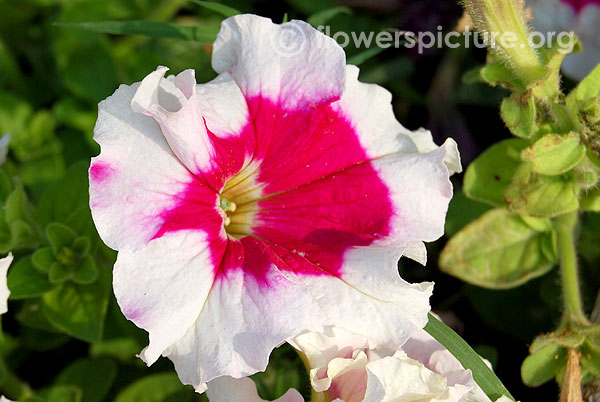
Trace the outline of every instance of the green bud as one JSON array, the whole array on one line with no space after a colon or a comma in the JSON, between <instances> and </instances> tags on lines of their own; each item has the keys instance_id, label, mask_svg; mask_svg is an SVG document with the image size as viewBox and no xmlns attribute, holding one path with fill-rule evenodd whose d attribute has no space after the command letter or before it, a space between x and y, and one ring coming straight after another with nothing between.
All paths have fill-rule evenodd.
<instances>
[{"instance_id":1,"label":"green bud","mask_svg":"<svg viewBox=\"0 0 600 402\"><path fill-rule=\"evenodd\" d=\"M595 96L597 97L592 97L587 99L580 104L580 111L584 121L593 126L594 125L600 123L600 96Z\"/></svg>"},{"instance_id":2,"label":"green bud","mask_svg":"<svg viewBox=\"0 0 600 402\"><path fill-rule=\"evenodd\" d=\"M507 203L509 211L519 215L527 215L540 218L552 218L578 209L579 205L578 196L579 191L577 184L570 175L547 176L535 173L530 163L524 163L516 172L511 183L507 188L505 192L505 199Z\"/></svg>"},{"instance_id":3,"label":"green bud","mask_svg":"<svg viewBox=\"0 0 600 402\"><path fill-rule=\"evenodd\" d=\"M521 96L514 94L504 99L501 105L501 117L513 135L523 138L529 138L534 134L536 127L536 110L535 101L532 96Z\"/></svg>"},{"instance_id":4,"label":"green bud","mask_svg":"<svg viewBox=\"0 0 600 402\"><path fill-rule=\"evenodd\" d=\"M522 159L531 163L533 167L534 172L546 175L557 175L562 174L572 169L582 161L586 154L586 149L577 133L572 132L566 135L553 134L545 135L531 146L522 151Z\"/></svg>"},{"instance_id":5,"label":"green bud","mask_svg":"<svg viewBox=\"0 0 600 402\"><path fill-rule=\"evenodd\" d=\"M512 0L465 0L463 4L471 17L477 29L487 41L488 46L498 60L502 61L518 77L524 82L525 86L529 87L544 78L547 74L546 70L542 64L538 55L531 45L529 38L529 30L526 23L524 6L522 1Z\"/></svg>"}]
</instances>

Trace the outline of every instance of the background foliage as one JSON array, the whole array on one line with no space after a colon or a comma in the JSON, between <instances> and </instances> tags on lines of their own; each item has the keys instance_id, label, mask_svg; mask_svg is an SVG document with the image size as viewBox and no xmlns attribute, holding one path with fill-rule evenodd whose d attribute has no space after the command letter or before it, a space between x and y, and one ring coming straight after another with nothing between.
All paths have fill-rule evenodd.
<instances>
[{"instance_id":1,"label":"background foliage","mask_svg":"<svg viewBox=\"0 0 600 402\"><path fill-rule=\"evenodd\" d=\"M12 292L8 313L2 316L4 337L0 342L0 389L8 395L35 394L30 401L183 401L206 400L178 381L170 362L164 358L148 369L135 355L147 344L146 334L122 317L111 290L111 269L116 255L99 240L87 208L87 167L100 148L91 140L98 102L111 94L120 84L138 82L158 65L168 65L173 73L193 67L199 83L216 76L210 67L211 44L227 8L204 7L187 0L0 0L0 133L11 133L10 156L0 171L0 201L5 205L0 221L0 252L13 251L16 257L8 279ZM377 83L392 91L397 118L411 130L423 126L432 130L438 144L450 135L458 141L465 167L488 146L510 136L497 111L508 91L471 79L470 71L485 62L485 49L429 49L422 55L408 49L390 49L377 53L349 47L346 54L355 62L361 62L361 81ZM528 351L527 344L538 334L552 330L560 317L561 302L557 271L552 269L551 254L545 268L531 273L525 285L509 290L487 290L441 273L436 263L445 239L429 245L429 263L425 269L405 259L400 264L401 275L410 281L435 280L433 308L482 355L489 359L509 390L519 400L554 400L558 390L553 381L533 391L522 385L519 368ZM413 1L393 0L336 2L332 0L230 1L226 4L241 11L270 17L277 22L287 18L309 19L315 25L327 21L332 31L378 31L391 28L419 31L453 30L463 11L455 1ZM263 397L277 397L293 386L308 393L308 384L294 352L284 347L274 351L268 372L256 376ZM580 233L581 270L585 308L590 311L600 279L591 269L600 261L600 217L590 214L583 217ZM449 210L446 232L449 237L492 207L469 199L461 192L462 176L455 180L456 195ZM140 20L177 23L190 28L147 24L79 26L76 22ZM517 227L528 240L529 227ZM109 35L94 31L146 35ZM536 241L545 242L543 231ZM517 139L509 146L520 147Z\"/></svg>"}]
</instances>

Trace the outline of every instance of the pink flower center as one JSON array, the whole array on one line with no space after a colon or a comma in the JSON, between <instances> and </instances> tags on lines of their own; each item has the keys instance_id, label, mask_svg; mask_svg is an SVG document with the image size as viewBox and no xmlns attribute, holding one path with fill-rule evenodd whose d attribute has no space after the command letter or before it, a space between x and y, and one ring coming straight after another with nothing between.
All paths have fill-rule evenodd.
<instances>
[{"instance_id":1,"label":"pink flower center","mask_svg":"<svg viewBox=\"0 0 600 402\"><path fill-rule=\"evenodd\" d=\"M194 173L184 192L177 194L178 206L162 212L163 225L154 237L160 237L170 231L197 229L207 232L217 277L226 278L230 271L240 269L268 285L266 275L271 266L297 274L340 276L344 253L350 248L367 245L388 234L393 211L388 188L378 175L360 142L354 129L345 117L328 104L316 105L296 110L286 110L269 100L260 97L248 100L250 119L240 133L227 137L218 137L208 131L215 150L213 169Z\"/></svg>"}]
</instances>

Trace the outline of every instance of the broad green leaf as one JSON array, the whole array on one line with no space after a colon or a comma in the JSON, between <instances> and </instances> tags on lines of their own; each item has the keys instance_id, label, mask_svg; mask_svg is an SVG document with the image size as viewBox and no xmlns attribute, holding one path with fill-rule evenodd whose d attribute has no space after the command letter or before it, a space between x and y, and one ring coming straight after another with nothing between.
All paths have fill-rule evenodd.
<instances>
[{"instance_id":1,"label":"broad green leaf","mask_svg":"<svg viewBox=\"0 0 600 402\"><path fill-rule=\"evenodd\" d=\"M566 172L572 169L582 161L586 154L586 149L577 133L573 132L566 135L553 134L545 135L531 146L522 151L522 158L532 164L534 172L546 175L558 175Z\"/></svg>"},{"instance_id":2,"label":"broad green leaf","mask_svg":"<svg viewBox=\"0 0 600 402\"><path fill-rule=\"evenodd\" d=\"M194 3L202 7L215 12L227 18L236 15L241 14L241 12L234 8L230 7L226 5L211 1L191 0Z\"/></svg>"},{"instance_id":3,"label":"broad green leaf","mask_svg":"<svg viewBox=\"0 0 600 402\"><path fill-rule=\"evenodd\" d=\"M348 58L347 63L348 64L359 66L366 61L379 54L386 49L378 47L374 47L369 49L368 49Z\"/></svg>"},{"instance_id":4,"label":"broad green leaf","mask_svg":"<svg viewBox=\"0 0 600 402\"><path fill-rule=\"evenodd\" d=\"M97 279L98 273L94 260L91 256L87 255L81 261L79 265L75 270L73 274L73 278L75 282L82 284L88 284L92 283Z\"/></svg>"},{"instance_id":5,"label":"broad green leaf","mask_svg":"<svg viewBox=\"0 0 600 402\"><path fill-rule=\"evenodd\" d=\"M19 184L7 198L6 203L4 208L6 220L8 224L18 220L25 222L31 222L32 208L29 204L26 194L22 185Z\"/></svg>"},{"instance_id":6,"label":"broad green leaf","mask_svg":"<svg viewBox=\"0 0 600 402\"><path fill-rule=\"evenodd\" d=\"M13 245L13 239L12 235L11 228L0 215L0 253L4 254L10 251L14 248Z\"/></svg>"},{"instance_id":7,"label":"broad green leaf","mask_svg":"<svg viewBox=\"0 0 600 402\"><path fill-rule=\"evenodd\" d=\"M214 42L219 29L218 25L208 26L187 26L161 22L137 20L131 21L113 21L91 22L65 23L56 23L56 25L67 28L77 28L93 32L123 35L132 35L136 34L158 38L170 38L210 43Z\"/></svg>"},{"instance_id":8,"label":"broad green leaf","mask_svg":"<svg viewBox=\"0 0 600 402\"><path fill-rule=\"evenodd\" d=\"M514 174L521 163L520 155L522 150L527 147L528 142L520 139L509 139L500 142L492 146L485 151L473 162L469 166L466 171L463 184L464 193L470 198L475 200L480 201L499 207L505 206L504 193L507 186L511 183Z\"/></svg>"},{"instance_id":9,"label":"broad green leaf","mask_svg":"<svg viewBox=\"0 0 600 402\"><path fill-rule=\"evenodd\" d=\"M0 203L4 203L6 199L10 194L12 191L12 184L9 177L8 176L3 170L0 170Z\"/></svg>"},{"instance_id":10,"label":"broad green leaf","mask_svg":"<svg viewBox=\"0 0 600 402\"><path fill-rule=\"evenodd\" d=\"M477 383L491 400L495 401L502 396L510 397L514 401L513 397L498 378L475 351L457 334L443 323L430 314L427 325L423 328L455 356L465 369L469 369L473 372L473 377Z\"/></svg>"},{"instance_id":11,"label":"broad green leaf","mask_svg":"<svg viewBox=\"0 0 600 402\"><path fill-rule=\"evenodd\" d=\"M70 385L75 386L82 390L81 402L98 402L102 401L109 390L116 377L117 371L117 365L109 359L81 359L72 363L59 374L56 379L56 385Z\"/></svg>"},{"instance_id":12,"label":"broad green leaf","mask_svg":"<svg viewBox=\"0 0 600 402\"><path fill-rule=\"evenodd\" d=\"M54 284L58 284L62 283L71 278L72 278L73 272L69 269L58 262L54 262L51 266L49 271L48 278L50 282Z\"/></svg>"},{"instance_id":13,"label":"broad green leaf","mask_svg":"<svg viewBox=\"0 0 600 402\"><path fill-rule=\"evenodd\" d=\"M524 383L529 386L536 387L541 385L555 377L558 370L566 364L566 349L556 344L552 344L544 347L527 357L524 361L521 367L521 376Z\"/></svg>"},{"instance_id":14,"label":"broad green leaf","mask_svg":"<svg viewBox=\"0 0 600 402\"><path fill-rule=\"evenodd\" d=\"M308 17L306 21L314 27L316 28L325 24L334 17L340 14L350 14L353 12L348 7L342 6L335 7L324 9L315 13ZM354 64L353 62L348 64Z\"/></svg>"},{"instance_id":15,"label":"broad green leaf","mask_svg":"<svg viewBox=\"0 0 600 402\"><path fill-rule=\"evenodd\" d=\"M45 333L52 332L50 333L60 334L60 337L66 338L66 335L61 334L59 330L49 323L42 310L40 298L26 300L16 317L20 324L39 330L44 331Z\"/></svg>"},{"instance_id":16,"label":"broad green leaf","mask_svg":"<svg viewBox=\"0 0 600 402\"><path fill-rule=\"evenodd\" d=\"M21 259L10 268L7 279L7 285L11 292L10 297L12 299L20 299L38 297L49 291L54 287L48 280L47 275L36 269L33 264L30 257L26 257Z\"/></svg>"},{"instance_id":17,"label":"broad green leaf","mask_svg":"<svg viewBox=\"0 0 600 402\"><path fill-rule=\"evenodd\" d=\"M523 164L516 173L511 184L506 190L504 195L509 210L515 214L524 215L528 215L541 218L552 218L578 209L579 205L578 196L578 188L577 184L569 175L553 176L546 176L534 173L531 166Z\"/></svg>"},{"instance_id":18,"label":"broad green leaf","mask_svg":"<svg viewBox=\"0 0 600 402\"><path fill-rule=\"evenodd\" d=\"M492 289L504 289L517 286L531 279L542 275L552 268L552 264L546 257L542 251L542 242L544 237L551 234L541 233L532 229L519 218L502 209L496 209L486 213L477 220L468 225L449 241L440 256L440 269L467 282Z\"/></svg>"},{"instance_id":19,"label":"broad green leaf","mask_svg":"<svg viewBox=\"0 0 600 402\"><path fill-rule=\"evenodd\" d=\"M536 111L535 100L533 96L520 96L517 94L513 94L503 100L500 108L501 116L503 120L513 135L523 138L530 138L534 134L536 126Z\"/></svg>"},{"instance_id":20,"label":"broad green leaf","mask_svg":"<svg viewBox=\"0 0 600 402\"><path fill-rule=\"evenodd\" d=\"M94 342L100 340L102 336L105 316L107 310L110 288L110 279L107 272L100 271L98 280L88 285L75 284L71 282L64 283L42 297L44 311L48 319L53 325L74 337L90 342Z\"/></svg>"},{"instance_id":21,"label":"broad green leaf","mask_svg":"<svg viewBox=\"0 0 600 402\"><path fill-rule=\"evenodd\" d=\"M155 374L142 378L126 388L116 397L115 402L162 402L171 395L187 390L175 373L167 373Z\"/></svg>"}]
</instances>

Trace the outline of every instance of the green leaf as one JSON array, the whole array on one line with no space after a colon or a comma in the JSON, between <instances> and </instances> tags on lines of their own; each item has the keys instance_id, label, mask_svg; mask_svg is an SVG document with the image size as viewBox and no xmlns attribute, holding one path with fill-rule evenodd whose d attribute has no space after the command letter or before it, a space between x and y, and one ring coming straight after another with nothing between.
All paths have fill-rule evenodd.
<instances>
[{"instance_id":1,"label":"green leaf","mask_svg":"<svg viewBox=\"0 0 600 402\"><path fill-rule=\"evenodd\" d=\"M20 299L38 297L49 291L54 287L48 280L47 275L34 268L31 258L27 257L21 259L10 268L7 279L7 285L11 292L10 297L12 299Z\"/></svg>"},{"instance_id":2,"label":"green leaf","mask_svg":"<svg viewBox=\"0 0 600 402\"><path fill-rule=\"evenodd\" d=\"M75 270L73 274L73 278L77 283L84 284L88 284L92 283L97 279L98 273L94 260L91 256L88 255L83 258L79 266Z\"/></svg>"},{"instance_id":3,"label":"green leaf","mask_svg":"<svg viewBox=\"0 0 600 402\"><path fill-rule=\"evenodd\" d=\"M46 402L82 402L82 392L79 388L74 386L70 386L58 385L49 388L43 391L36 395L36 397L39 397Z\"/></svg>"},{"instance_id":4,"label":"green leaf","mask_svg":"<svg viewBox=\"0 0 600 402\"><path fill-rule=\"evenodd\" d=\"M596 188L583 193L580 202L580 209L587 211L600 212L600 188Z\"/></svg>"},{"instance_id":5,"label":"green leaf","mask_svg":"<svg viewBox=\"0 0 600 402\"><path fill-rule=\"evenodd\" d=\"M63 247L70 247L74 242L77 237L77 235L72 229L65 225L58 223L50 223L46 228L46 234L52 246L55 255L59 253Z\"/></svg>"},{"instance_id":6,"label":"green leaf","mask_svg":"<svg viewBox=\"0 0 600 402\"><path fill-rule=\"evenodd\" d=\"M80 29L93 32L121 35L132 35L136 34L158 38L170 38L194 41L205 43L213 43L219 30L216 24L212 26L186 26L169 23L141 20L133 20L131 21L108 21L96 22L56 23L57 26Z\"/></svg>"},{"instance_id":7,"label":"green leaf","mask_svg":"<svg viewBox=\"0 0 600 402\"><path fill-rule=\"evenodd\" d=\"M552 218L578 209L579 205L578 196L578 187L570 175L552 176L539 175L532 171L531 165L523 164L516 173L510 186L506 189L505 197L509 210L515 214L526 215L543 218Z\"/></svg>"},{"instance_id":8,"label":"green leaf","mask_svg":"<svg viewBox=\"0 0 600 402\"><path fill-rule=\"evenodd\" d=\"M481 68L479 72L481 79L494 87L498 85L510 89L516 89L521 92L525 92L525 85L514 75L512 71L503 64L499 62L493 62Z\"/></svg>"},{"instance_id":9,"label":"green leaf","mask_svg":"<svg viewBox=\"0 0 600 402\"><path fill-rule=\"evenodd\" d=\"M90 285L81 285L68 282L45 294L42 298L44 311L48 319L53 325L74 337L90 342L94 342L100 340L102 336L105 315L107 310L110 288L110 279L107 273L99 272L99 279Z\"/></svg>"},{"instance_id":10,"label":"green leaf","mask_svg":"<svg viewBox=\"0 0 600 402\"><path fill-rule=\"evenodd\" d=\"M46 190L40 200L38 207L38 219L43 226L50 224L52 222L59 222L64 223L74 211L81 207L89 209L88 202L89 204L88 186L89 188L88 172L89 162L81 162L75 164L69 168L63 179Z\"/></svg>"},{"instance_id":11,"label":"green leaf","mask_svg":"<svg viewBox=\"0 0 600 402\"><path fill-rule=\"evenodd\" d=\"M347 7L343 6L336 6L338 7L327 8L317 12L309 16L306 21L314 27L316 28L324 25L330 20L334 17L340 14L351 14L352 10ZM353 62L348 64L354 64Z\"/></svg>"},{"instance_id":12,"label":"green leaf","mask_svg":"<svg viewBox=\"0 0 600 402\"><path fill-rule=\"evenodd\" d=\"M581 354L581 365L593 374L595 378L600 378L600 338L594 339L593 337L589 337L580 350Z\"/></svg>"},{"instance_id":13,"label":"green leaf","mask_svg":"<svg viewBox=\"0 0 600 402\"><path fill-rule=\"evenodd\" d=\"M105 356L115 358L122 362L128 362L135 358L136 354L141 350L142 346L133 338L118 338L116 339L109 339L94 343L90 346L90 355L97 358Z\"/></svg>"},{"instance_id":14,"label":"green leaf","mask_svg":"<svg viewBox=\"0 0 600 402\"><path fill-rule=\"evenodd\" d=\"M490 399L495 401L502 396L510 397L514 401L513 397L498 378L475 351L457 334L443 323L429 313L429 320L424 329L447 349L457 358L464 368L472 371L474 379Z\"/></svg>"},{"instance_id":15,"label":"green leaf","mask_svg":"<svg viewBox=\"0 0 600 402\"><path fill-rule=\"evenodd\" d=\"M9 177L8 176L4 171L0 169L0 201L1 203L5 203L6 198L9 196L12 191L12 184Z\"/></svg>"},{"instance_id":16,"label":"green leaf","mask_svg":"<svg viewBox=\"0 0 600 402\"><path fill-rule=\"evenodd\" d=\"M90 240L88 237L82 236L83 237L78 237L74 242L72 246L73 251L78 255L80 256L84 256L88 254L90 250L91 244Z\"/></svg>"},{"instance_id":17,"label":"green leaf","mask_svg":"<svg viewBox=\"0 0 600 402\"><path fill-rule=\"evenodd\" d=\"M210 1L192 0L192 2L204 8L215 12L227 18L236 15L241 14L241 12L233 8L226 5L215 2Z\"/></svg>"},{"instance_id":18,"label":"green leaf","mask_svg":"<svg viewBox=\"0 0 600 402\"><path fill-rule=\"evenodd\" d=\"M26 194L22 185L18 184L11 194L6 198L5 211L6 222L10 224L15 221L19 220L25 222L31 222L31 207L28 202Z\"/></svg>"},{"instance_id":19,"label":"green leaf","mask_svg":"<svg viewBox=\"0 0 600 402\"><path fill-rule=\"evenodd\" d=\"M350 57L347 60L347 64L351 64L357 66L359 66L366 61L374 57L379 54L385 50L385 48L374 47L369 49L368 49Z\"/></svg>"},{"instance_id":20,"label":"green leaf","mask_svg":"<svg viewBox=\"0 0 600 402\"><path fill-rule=\"evenodd\" d=\"M598 64L590 73L588 76L583 79L573 91L569 94L568 98L574 96L577 103L581 103L590 98L600 96L600 64Z\"/></svg>"},{"instance_id":21,"label":"green leaf","mask_svg":"<svg viewBox=\"0 0 600 402\"><path fill-rule=\"evenodd\" d=\"M161 402L171 395L186 390L186 388L180 381L175 373L161 373L148 376L141 379L126 388L116 397L115 402Z\"/></svg>"},{"instance_id":22,"label":"green leaf","mask_svg":"<svg viewBox=\"0 0 600 402\"><path fill-rule=\"evenodd\" d=\"M552 264L546 257L542 251L542 243L544 236L550 236L532 229L519 218L502 209L496 209L486 213L482 217L468 225L449 241L440 255L440 269L467 282L492 289L504 289L517 286L533 278L543 275L552 268Z\"/></svg>"},{"instance_id":23,"label":"green leaf","mask_svg":"<svg viewBox=\"0 0 600 402\"><path fill-rule=\"evenodd\" d=\"M464 179L463 188L465 193L469 198L480 201L499 207L506 206L504 195L506 188L511 182L514 174L521 163L520 155L522 150L527 147L528 142L520 139L509 139L500 142L492 146L485 151L473 162L469 166L466 171Z\"/></svg>"},{"instance_id":24,"label":"green leaf","mask_svg":"<svg viewBox=\"0 0 600 402\"><path fill-rule=\"evenodd\" d=\"M541 385L555 377L558 370L566 364L566 349L556 344L552 344L546 346L534 353L528 356L524 361L521 367L521 376L524 383L529 386L536 387Z\"/></svg>"},{"instance_id":25,"label":"green leaf","mask_svg":"<svg viewBox=\"0 0 600 402\"><path fill-rule=\"evenodd\" d=\"M55 284L59 284L69 279L73 276L73 272L68 268L64 266L58 262L54 262L50 268L48 277L51 283Z\"/></svg>"},{"instance_id":26,"label":"green leaf","mask_svg":"<svg viewBox=\"0 0 600 402\"><path fill-rule=\"evenodd\" d=\"M117 365L112 361L108 359L81 359L72 363L59 374L56 379L56 385L70 385L75 386L82 390L82 402L101 402L110 389L116 377L117 371Z\"/></svg>"},{"instance_id":27,"label":"green leaf","mask_svg":"<svg viewBox=\"0 0 600 402\"><path fill-rule=\"evenodd\" d=\"M531 146L522 151L522 158L532 164L534 172L546 175L558 175L566 172L572 169L582 161L586 154L586 148L582 143L579 135L575 131L565 135L553 134L545 135Z\"/></svg>"},{"instance_id":28,"label":"green leaf","mask_svg":"<svg viewBox=\"0 0 600 402\"><path fill-rule=\"evenodd\" d=\"M513 94L503 100L500 109L502 118L505 123L513 135L523 138L530 138L534 134L536 126L536 111L535 100L533 96L520 96L517 94Z\"/></svg>"},{"instance_id":29,"label":"green leaf","mask_svg":"<svg viewBox=\"0 0 600 402\"><path fill-rule=\"evenodd\" d=\"M4 254L10 251L14 248L13 245L13 239L12 235L11 228L0 215L0 253Z\"/></svg>"},{"instance_id":30,"label":"green leaf","mask_svg":"<svg viewBox=\"0 0 600 402\"><path fill-rule=\"evenodd\" d=\"M39 249L35 251L31 258L34 265L39 271L44 273L48 273L52 264L56 261L53 250L49 247Z\"/></svg>"}]
</instances>

